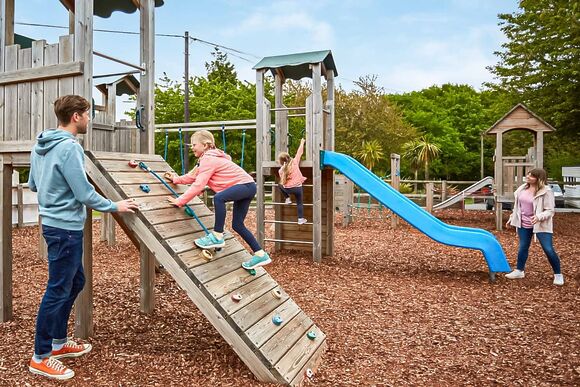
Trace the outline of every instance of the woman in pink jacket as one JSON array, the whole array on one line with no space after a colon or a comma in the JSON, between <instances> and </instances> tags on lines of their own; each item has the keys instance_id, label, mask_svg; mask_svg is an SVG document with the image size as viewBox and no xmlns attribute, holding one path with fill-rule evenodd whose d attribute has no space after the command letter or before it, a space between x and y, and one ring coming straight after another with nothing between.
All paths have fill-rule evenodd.
<instances>
[{"instance_id":1,"label":"woman in pink jacket","mask_svg":"<svg viewBox=\"0 0 580 387\"><path fill-rule=\"evenodd\" d=\"M167 174L166 178L176 184L191 184L187 191L177 198L167 197L168 201L181 208L195 197L201 194L207 184L215 193L214 200L215 222L213 231L204 237L195 240L196 246L205 249L225 247L225 242L223 233L226 214L226 202L233 202L233 216L232 227L246 242L254 252L253 258L241 265L246 269L251 269L271 263L271 258L261 247L251 232L245 227L244 223L250 204L256 193L256 185L252 177L240 167L231 161L231 157L215 147L214 136L208 131L202 130L194 133L191 139L191 148L194 154L198 159L198 164L194 170L183 176L178 176L174 173Z\"/></svg>"},{"instance_id":2,"label":"woman in pink jacket","mask_svg":"<svg viewBox=\"0 0 580 387\"><path fill-rule=\"evenodd\" d=\"M524 270L528 255L531 242L535 233L549 261L554 273L553 285L564 285L564 279L560 267L560 260L554 249L552 239L555 201L553 192L547 184L547 176L545 170L537 168L530 171L526 176L526 183L519 187L514 194L515 200L512 213L506 225L516 227L519 238L519 247L517 261L517 268L505 277L509 279L519 279L525 276Z\"/></svg>"},{"instance_id":3,"label":"woman in pink jacket","mask_svg":"<svg viewBox=\"0 0 580 387\"><path fill-rule=\"evenodd\" d=\"M303 189L302 185L306 178L302 174L299 167L300 161L304 148L305 139L301 139L299 147L294 158L291 158L289 154L285 152L283 152L278 155L278 161L282 166L279 170L280 182L279 187L285 198L285 204L291 204L290 194L294 195L296 200L298 213L298 224L303 224L308 221L304 218L303 193Z\"/></svg>"}]
</instances>

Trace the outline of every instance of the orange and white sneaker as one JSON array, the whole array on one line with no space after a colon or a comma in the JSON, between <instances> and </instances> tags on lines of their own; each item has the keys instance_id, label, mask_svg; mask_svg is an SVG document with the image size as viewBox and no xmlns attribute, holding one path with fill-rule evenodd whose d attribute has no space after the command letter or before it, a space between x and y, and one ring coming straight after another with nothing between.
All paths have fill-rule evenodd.
<instances>
[{"instance_id":1,"label":"orange and white sneaker","mask_svg":"<svg viewBox=\"0 0 580 387\"><path fill-rule=\"evenodd\" d=\"M92 348L91 344L78 344L72 340L68 340L62 347L61 349L52 351L52 357L56 359L75 357L78 357L90 352Z\"/></svg>"},{"instance_id":2,"label":"orange and white sneaker","mask_svg":"<svg viewBox=\"0 0 580 387\"><path fill-rule=\"evenodd\" d=\"M43 359L38 363L31 359L29 366L29 370L31 373L47 377L53 379L62 380L66 380L71 378L75 375L73 370L66 367L58 360L52 357L48 357Z\"/></svg>"}]
</instances>

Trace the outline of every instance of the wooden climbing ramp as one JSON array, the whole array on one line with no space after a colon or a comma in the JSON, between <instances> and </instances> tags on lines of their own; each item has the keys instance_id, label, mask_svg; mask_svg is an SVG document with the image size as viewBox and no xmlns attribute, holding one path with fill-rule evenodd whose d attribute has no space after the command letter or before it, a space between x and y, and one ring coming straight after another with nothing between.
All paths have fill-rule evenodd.
<instances>
[{"instance_id":1,"label":"wooden climbing ramp","mask_svg":"<svg viewBox=\"0 0 580 387\"><path fill-rule=\"evenodd\" d=\"M293 385L298 385L315 371L327 346L325 335L263 268L259 268L254 276L241 267L241 263L252 256L229 232L226 236L226 247L208 261L192 241L204 234L202 227L181 208L175 208L164 199L171 194L151 173L129 166L129 160L143 161L154 171L162 173L171 169L161 156L93 151L85 153L87 175L99 191L112 200L116 201L128 198L135 198L141 207L137 214L114 214L117 221L138 248L144 246L154 254L157 260L174 279L260 381ZM214 222L214 215L199 198L194 198L189 204L206 227L211 230ZM183 193L188 186L174 185L175 192ZM151 190L147 193L139 187L146 183ZM273 320L275 316L282 318L279 326ZM242 300L236 301L234 295L240 295Z\"/></svg>"}]
</instances>

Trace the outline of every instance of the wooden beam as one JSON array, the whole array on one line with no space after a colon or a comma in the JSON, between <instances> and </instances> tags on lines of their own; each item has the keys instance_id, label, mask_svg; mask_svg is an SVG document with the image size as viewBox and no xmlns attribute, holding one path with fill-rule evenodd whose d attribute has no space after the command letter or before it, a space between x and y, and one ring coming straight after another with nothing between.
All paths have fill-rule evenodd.
<instances>
[{"instance_id":1,"label":"wooden beam","mask_svg":"<svg viewBox=\"0 0 580 387\"><path fill-rule=\"evenodd\" d=\"M150 154L154 153L155 107L154 101L155 79L155 59L155 32L154 13L155 7L154 0L141 0L140 5L140 63L147 70L141 73L140 80L140 92L138 100L140 106L143 106L144 110L141 119L141 121L145 129L140 135L140 153Z\"/></svg>"},{"instance_id":2,"label":"wooden beam","mask_svg":"<svg viewBox=\"0 0 580 387\"><path fill-rule=\"evenodd\" d=\"M270 129L264 127L264 115L269 113L264 113L264 70L258 69L256 72L256 147L257 195L256 200L257 240L261 247L262 245L263 247L265 235L264 227L265 213L264 190L264 176L262 168L263 158L263 152L264 132Z\"/></svg>"},{"instance_id":3,"label":"wooden beam","mask_svg":"<svg viewBox=\"0 0 580 387\"><path fill-rule=\"evenodd\" d=\"M84 70L82 76L75 76L73 87L74 94L82 96L90 102L92 101L93 52L93 1L75 0L75 23L74 46L74 59L75 61L84 63ZM91 149L92 135L92 121L90 119L86 134L79 137L85 149Z\"/></svg>"},{"instance_id":4,"label":"wooden beam","mask_svg":"<svg viewBox=\"0 0 580 387\"><path fill-rule=\"evenodd\" d=\"M3 43L7 46L14 45L14 17L15 13L14 4L14 0L1 0L5 3L4 7L3 12L1 12L4 16L3 29L5 42Z\"/></svg>"},{"instance_id":5,"label":"wooden beam","mask_svg":"<svg viewBox=\"0 0 580 387\"><path fill-rule=\"evenodd\" d=\"M147 314L153 313L155 304L154 290L155 274L155 256L147 247L143 242L140 245L140 311Z\"/></svg>"},{"instance_id":6,"label":"wooden beam","mask_svg":"<svg viewBox=\"0 0 580 387\"><path fill-rule=\"evenodd\" d=\"M93 323L93 254L92 243L93 239L92 232L92 209L87 207L87 217L85 222L83 240L83 255L82 262L86 281L83 290L77 297L75 304L75 336L80 338L85 339L93 335L94 326Z\"/></svg>"},{"instance_id":7,"label":"wooden beam","mask_svg":"<svg viewBox=\"0 0 580 387\"><path fill-rule=\"evenodd\" d=\"M134 5L135 5L138 10L140 10L141 7L140 0L131 0Z\"/></svg>"},{"instance_id":8,"label":"wooden beam","mask_svg":"<svg viewBox=\"0 0 580 387\"><path fill-rule=\"evenodd\" d=\"M70 63L50 65L40 68L32 68L12 71L4 72L0 81L0 85L5 85L17 83L32 82L42 80L62 78L80 75L82 75L84 70L84 66L83 62L70 62Z\"/></svg>"},{"instance_id":9,"label":"wooden beam","mask_svg":"<svg viewBox=\"0 0 580 387\"><path fill-rule=\"evenodd\" d=\"M13 312L12 299L12 168L9 156L0 155L0 203L2 211L0 217L0 250L1 254L0 261L0 322L5 322L12 319Z\"/></svg>"},{"instance_id":10,"label":"wooden beam","mask_svg":"<svg viewBox=\"0 0 580 387\"><path fill-rule=\"evenodd\" d=\"M311 65L312 73L312 149L309 150L312 156L313 168L312 172L313 176L313 245L313 258L315 262L321 262L322 254L322 175L320 167L320 150L323 149L323 134L324 130L323 126L322 97L321 72L321 63Z\"/></svg>"},{"instance_id":11,"label":"wooden beam","mask_svg":"<svg viewBox=\"0 0 580 387\"><path fill-rule=\"evenodd\" d=\"M30 153L37 141L30 141L6 141L0 142L0 153Z\"/></svg>"}]
</instances>

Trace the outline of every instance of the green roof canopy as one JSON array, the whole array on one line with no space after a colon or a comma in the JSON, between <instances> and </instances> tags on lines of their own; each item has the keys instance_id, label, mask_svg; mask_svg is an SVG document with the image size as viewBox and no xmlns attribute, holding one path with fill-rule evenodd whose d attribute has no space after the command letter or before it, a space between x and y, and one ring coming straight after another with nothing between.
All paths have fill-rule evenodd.
<instances>
[{"instance_id":1,"label":"green roof canopy","mask_svg":"<svg viewBox=\"0 0 580 387\"><path fill-rule=\"evenodd\" d=\"M299 80L305 77L311 77L312 73L309 65L312 64L323 62L327 70L332 70L337 77L338 73L330 50L322 51L317 51L284 55L265 57L252 68L255 69L267 69L275 73L275 69L280 69L285 77L290 79Z\"/></svg>"},{"instance_id":2,"label":"green roof canopy","mask_svg":"<svg viewBox=\"0 0 580 387\"><path fill-rule=\"evenodd\" d=\"M32 42L34 42L34 39L21 35L15 33L14 36L14 44L17 44L21 46L21 48L31 48L32 46Z\"/></svg>"},{"instance_id":3,"label":"green roof canopy","mask_svg":"<svg viewBox=\"0 0 580 387\"><path fill-rule=\"evenodd\" d=\"M112 13L116 11L120 11L126 13L134 13L137 9L136 2L132 0L93 0L93 14L100 17L105 18L110 17ZM60 0L63 5L68 9L74 12L74 0ZM155 7L160 7L164 4L164 0L154 0Z\"/></svg>"}]
</instances>

